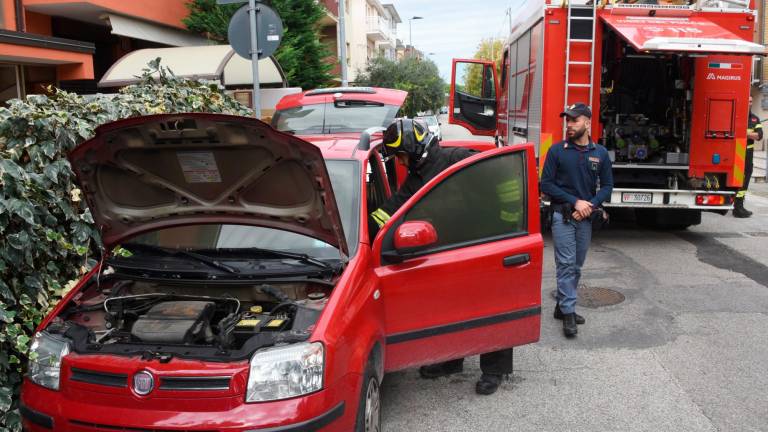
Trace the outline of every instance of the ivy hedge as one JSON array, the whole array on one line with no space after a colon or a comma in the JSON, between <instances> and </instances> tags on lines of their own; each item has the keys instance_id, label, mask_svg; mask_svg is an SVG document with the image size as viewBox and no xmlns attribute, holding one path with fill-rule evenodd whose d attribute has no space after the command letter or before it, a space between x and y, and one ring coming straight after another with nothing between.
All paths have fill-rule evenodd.
<instances>
[{"instance_id":1,"label":"ivy hedge","mask_svg":"<svg viewBox=\"0 0 768 432\"><path fill-rule=\"evenodd\" d=\"M93 136L96 127L115 120L149 114L184 112L209 112L239 115L253 115L251 111L223 93L219 85L211 82L180 79L163 67L158 58L144 70L141 83L123 88L118 95L83 96L49 88L49 95L31 95L23 100L13 100L0 111L0 432L21 430L18 402L20 385L27 361L29 344L35 328L45 315L95 262L95 254L99 252L100 241L90 213L82 198L66 156L71 149Z\"/></svg>"}]
</instances>

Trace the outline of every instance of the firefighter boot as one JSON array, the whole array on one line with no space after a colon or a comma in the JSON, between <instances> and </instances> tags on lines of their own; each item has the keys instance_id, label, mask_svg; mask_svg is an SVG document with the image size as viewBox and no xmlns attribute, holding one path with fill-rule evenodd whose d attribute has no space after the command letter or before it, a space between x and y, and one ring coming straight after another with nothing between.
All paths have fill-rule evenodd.
<instances>
[{"instance_id":1,"label":"firefighter boot","mask_svg":"<svg viewBox=\"0 0 768 432\"><path fill-rule=\"evenodd\" d=\"M476 384L476 393L483 395L488 395L492 394L496 392L502 380L502 376L493 374L482 374L480 380Z\"/></svg>"},{"instance_id":2,"label":"firefighter boot","mask_svg":"<svg viewBox=\"0 0 768 432\"><path fill-rule=\"evenodd\" d=\"M744 198L743 197L739 198L736 198L734 202L734 209L732 213L734 217L739 218L748 218L752 216L752 212L744 208Z\"/></svg>"},{"instance_id":3,"label":"firefighter boot","mask_svg":"<svg viewBox=\"0 0 768 432\"><path fill-rule=\"evenodd\" d=\"M455 373L459 373L463 371L463 359L458 359L421 367L419 371L421 377L427 379L433 379L450 375Z\"/></svg>"},{"instance_id":4,"label":"firefighter boot","mask_svg":"<svg viewBox=\"0 0 768 432\"><path fill-rule=\"evenodd\" d=\"M563 319L563 330L566 337L570 338L575 337L578 332L578 330L576 322L575 313L571 313L569 314L564 314Z\"/></svg>"},{"instance_id":5,"label":"firefighter boot","mask_svg":"<svg viewBox=\"0 0 768 432\"><path fill-rule=\"evenodd\" d=\"M554 312L554 318L560 320L562 320L564 316L559 306L559 303L557 303ZM585 323L585 318L579 314L575 314L575 319L577 324L580 325Z\"/></svg>"}]
</instances>

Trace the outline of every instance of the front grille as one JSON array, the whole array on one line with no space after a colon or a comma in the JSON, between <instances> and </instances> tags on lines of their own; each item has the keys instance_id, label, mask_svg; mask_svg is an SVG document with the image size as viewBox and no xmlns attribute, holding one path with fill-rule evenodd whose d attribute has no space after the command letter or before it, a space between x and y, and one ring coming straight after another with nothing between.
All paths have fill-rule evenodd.
<instances>
[{"instance_id":1,"label":"front grille","mask_svg":"<svg viewBox=\"0 0 768 432\"><path fill-rule=\"evenodd\" d=\"M93 432L97 431L110 432L118 431L129 432L220 432L216 430L202 430L180 429L167 429L145 428L138 428L122 426L108 425L86 422L75 420L70 420L70 424L75 432Z\"/></svg>"},{"instance_id":2,"label":"front grille","mask_svg":"<svg viewBox=\"0 0 768 432\"><path fill-rule=\"evenodd\" d=\"M228 390L229 388L231 377L162 377L160 380L160 384L159 388L162 390L185 391L201 391L224 390Z\"/></svg>"},{"instance_id":3,"label":"front grille","mask_svg":"<svg viewBox=\"0 0 768 432\"><path fill-rule=\"evenodd\" d=\"M72 375L70 380L75 381L98 385L123 388L127 387L127 374L118 374L72 368Z\"/></svg>"}]
</instances>

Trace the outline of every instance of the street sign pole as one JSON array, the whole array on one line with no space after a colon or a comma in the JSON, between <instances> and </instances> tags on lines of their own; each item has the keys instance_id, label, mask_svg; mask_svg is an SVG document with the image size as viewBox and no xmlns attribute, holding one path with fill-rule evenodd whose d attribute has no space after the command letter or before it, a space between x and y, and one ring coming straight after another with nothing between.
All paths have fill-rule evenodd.
<instances>
[{"instance_id":1,"label":"street sign pole","mask_svg":"<svg viewBox=\"0 0 768 432\"><path fill-rule=\"evenodd\" d=\"M348 86L347 65L346 39L345 18L346 11L345 0L338 0L339 10L339 30L338 34L339 42L339 56L342 87Z\"/></svg>"},{"instance_id":2,"label":"street sign pole","mask_svg":"<svg viewBox=\"0 0 768 432\"><path fill-rule=\"evenodd\" d=\"M250 35L251 43L251 56L253 80L253 94L252 98L253 102L253 108L256 118L261 118L261 112L259 76L259 71L258 67L259 57L257 31L257 15L259 11L256 4L256 0L249 0Z\"/></svg>"}]
</instances>

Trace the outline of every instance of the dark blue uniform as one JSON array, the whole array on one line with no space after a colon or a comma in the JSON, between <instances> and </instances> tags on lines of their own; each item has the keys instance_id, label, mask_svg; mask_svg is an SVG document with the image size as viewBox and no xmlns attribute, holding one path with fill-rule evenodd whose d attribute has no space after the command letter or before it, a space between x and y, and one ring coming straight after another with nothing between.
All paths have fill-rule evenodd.
<instances>
[{"instance_id":1,"label":"dark blue uniform","mask_svg":"<svg viewBox=\"0 0 768 432\"><path fill-rule=\"evenodd\" d=\"M610 197L613 186L612 167L608 152L604 147L591 142L586 146L581 146L565 141L553 145L547 154L541 180L541 191L550 197L552 206L556 210L553 214L552 226L557 278L557 307L555 315L575 313L578 286L583 266L591 240L592 226L590 219L579 221L571 218L573 207L578 200L589 201L595 209Z\"/></svg>"},{"instance_id":2,"label":"dark blue uniform","mask_svg":"<svg viewBox=\"0 0 768 432\"><path fill-rule=\"evenodd\" d=\"M553 203L567 203L573 205L579 199L591 202L594 207L598 207L610 197L613 185L612 168L608 152L603 146L590 142L589 146L583 147L565 141L561 141L551 147L547 155L541 179L541 190L550 197ZM597 191L598 181L601 189Z\"/></svg>"}]
</instances>

